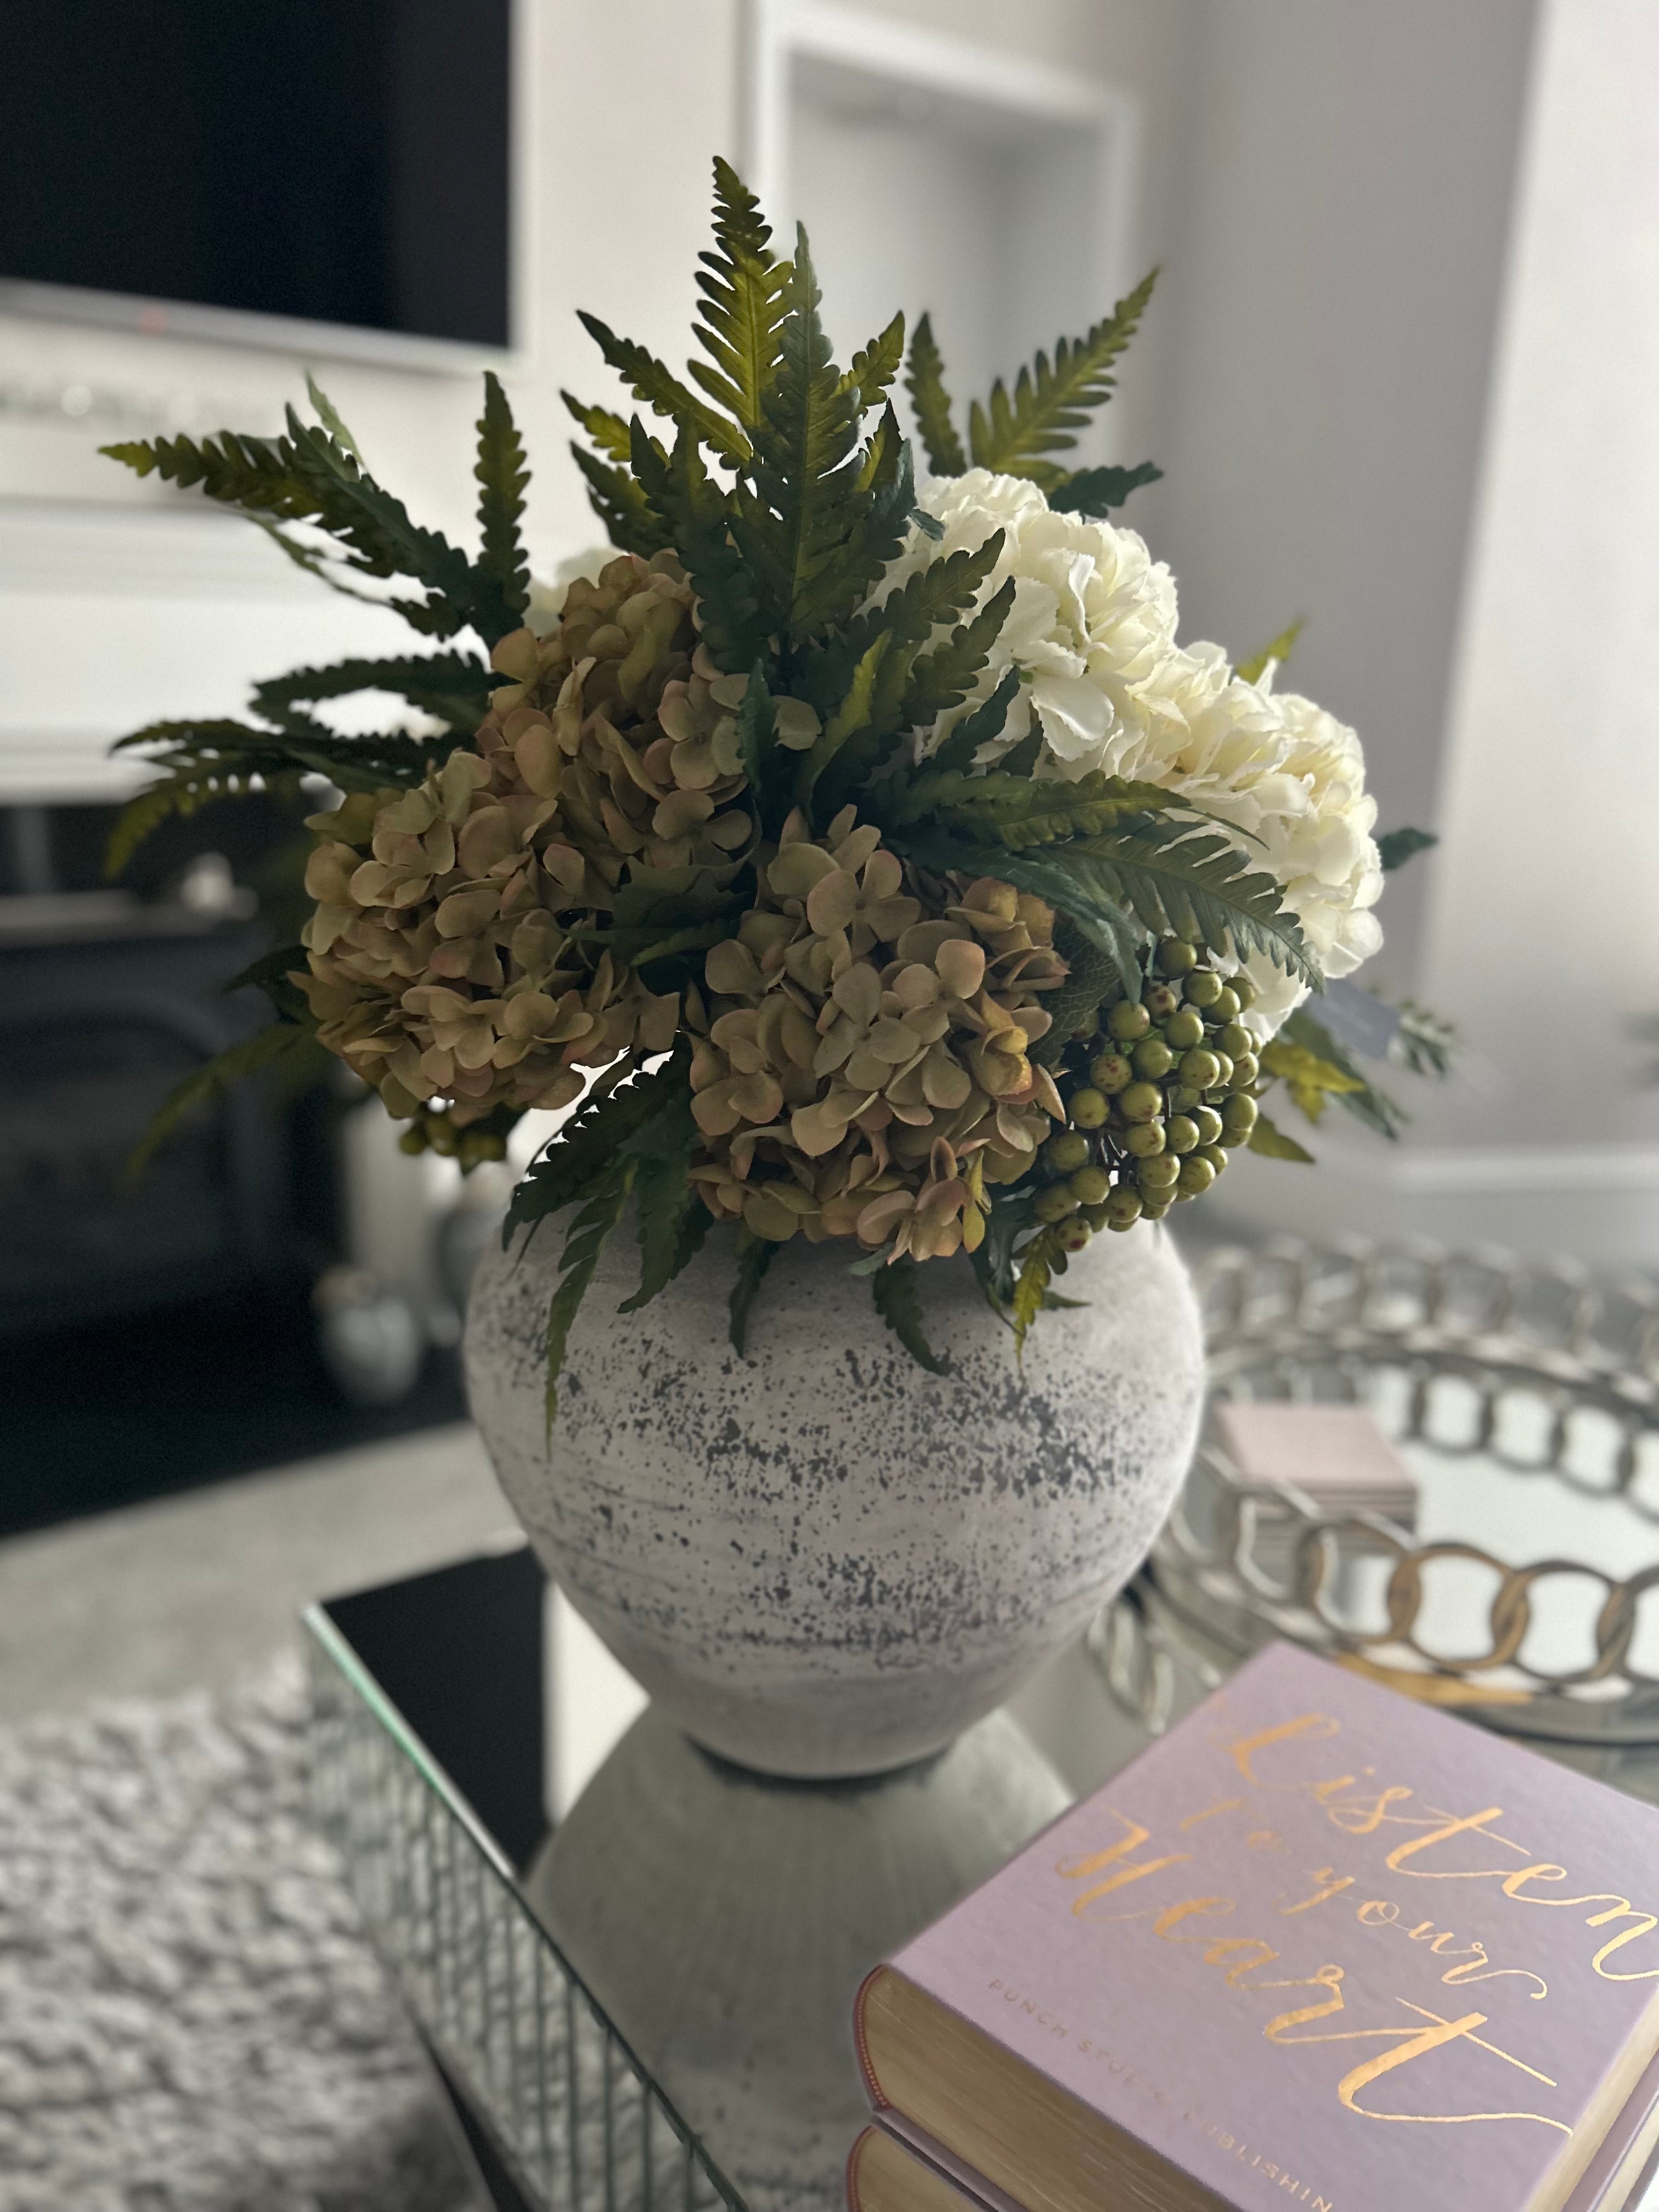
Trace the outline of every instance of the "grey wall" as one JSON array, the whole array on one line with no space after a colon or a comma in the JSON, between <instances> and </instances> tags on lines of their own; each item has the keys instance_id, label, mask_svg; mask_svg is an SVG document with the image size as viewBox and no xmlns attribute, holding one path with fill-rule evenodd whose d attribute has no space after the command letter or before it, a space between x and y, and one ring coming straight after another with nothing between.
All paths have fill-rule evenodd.
<instances>
[{"instance_id":1,"label":"grey wall","mask_svg":"<svg viewBox=\"0 0 1659 2212\"><path fill-rule=\"evenodd\" d=\"M1289 678L1360 730L1383 824L1434 826L1446 705L1534 17L1528 0L1206 0L1191 45L1181 107L1184 172L1157 336L1168 393L1158 458L1170 474L1132 510L1179 576L1185 635L1215 637L1242 654L1267 641L1294 616L1309 618ZM1380 972L1408 985L1417 967L1423 877L1390 886Z\"/></svg>"}]
</instances>

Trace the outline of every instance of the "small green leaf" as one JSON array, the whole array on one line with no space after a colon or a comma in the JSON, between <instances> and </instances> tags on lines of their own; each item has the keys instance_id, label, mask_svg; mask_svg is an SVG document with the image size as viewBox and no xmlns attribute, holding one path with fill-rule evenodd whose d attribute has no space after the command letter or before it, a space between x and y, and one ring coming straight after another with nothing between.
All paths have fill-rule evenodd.
<instances>
[{"instance_id":1,"label":"small green leaf","mask_svg":"<svg viewBox=\"0 0 1659 2212\"><path fill-rule=\"evenodd\" d=\"M1039 1313L1046 1307L1054 1272L1065 1267L1065 1255L1055 1228L1044 1226L1031 1238L1018 1256L1010 1316L1014 1330L1017 1357L1022 1367L1024 1342Z\"/></svg>"},{"instance_id":2,"label":"small green leaf","mask_svg":"<svg viewBox=\"0 0 1659 2212\"><path fill-rule=\"evenodd\" d=\"M749 1317L756 1297L779 1247L770 1241L756 1237L744 1226L739 1228L737 1278L729 1299L729 1340L740 1357L746 1356L746 1342Z\"/></svg>"},{"instance_id":3,"label":"small green leaf","mask_svg":"<svg viewBox=\"0 0 1659 2212\"><path fill-rule=\"evenodd\" d=\"M640 1286L617 1310L625 1315L640 1310L666 1286L690 1255L684 1237L685 1217L692 1208L707 1212L689 1179L689 1169L699 1137L688 1090L641 1133L634 1189L638 1208L638 1236L642 1260Z\"/></svg>"},{"instance_id":4,"label":"small green leaf","mask_svg":"<svg viewBox=\"0 0 1659 2212\"><path fill-rule=\"evenodd\" d=\"M637 398L658 414L690 430L727 461L738 465L749 458L749 441L720 414L678 380L647 349L616 334L596 316L578 310L578 319L599 346L608 365L622 376Z\"/></svg>"},{"instance_id":5,"label":"small green leaf","mask_svg":"<svg viewBox=\"0 0 1659 2212\"><path fill-rule=\"evenodd\" d=\"M713 371L694 362L689 373L751 437L761 422L763 400L776 371L791 266L771 251L771 234L755 198L728 162L714 158L715 249L701 253L697 278L702 319L694 328L694 335L715 365Z\"/></svg>"},{"instance_id":6,"label":"small green leaf","mask_svg":"<svg viewBox=\"0 0 1659 2212\"><path fill-rule=\"evenodd\" d=\"M906 386L931 470L935 475L960 476L967 471L968 462L951 420L951 403L944 384L942 360L933 334L930 314L925 313L919 319L911 343Z\"/></svg>"},{"instance_id":7,"label":"small green leaf","mask_svg":"<svg viewBox=\"0 0 1659 2212\"><path fill-rule=\"evenodd\" d=\"M958 723L927 761L929 770L969 772L981 746L1002 737L1008 714L1021 688L1022 672L1017 665L1007 671L988 698Z\"/></svg>"},{"instance_id":8,"label":"small green leaf","mask_svg":"<svg viewBox=\"0 0 1659 2212\"><path fill-rule=\"evenodd\" d=\"M360 447L334 406L309 370L307 376L307 392L318 416L334 440L362 465L365 465Z\"/></svg>"},{"instance_id":9,"label":"small green leaf","mask_svg":"<svg viewBox=\"0 0 1659 2212\"><path fill-rule=\"evenodd\" d=\"M1376 840L1381 867L1386 872L1398 869L1418 853L1433 848L1439 841L1437 836L1414 828L1406 827L1382 835Z\"/></svg>"},{"instance_id":10,"label":"small green leaf","mask_svg":"<svg viewBox=\"0 0 1659 2212\"><path fill-rule=\"evenodd\" d=\"M858 389L865 409L873 408L882 402L902 361L904 350L905 318L901 311L870 344L855 354L843 380L844 386Z\"/></svg>"},{"instance_id":11,"label":"small green leaf","mask_svg":"<svg viewBox=\"0 0 1659 2212\"><path fill-rule=\"evenodd\" d=\"M1258 684L1271 665L1283 665L1290 657L1305 624L1305 618L1297 618L1268 644L1237 665L1235 672L1242 681Z\"/></svg>"},{"instance_id":12,"label":"small green leaf","mask_svg":"<svg viewBox=\"0 0 1659 2212\"><path fill-rule=\"evenodd\" d=\"M1285 1133L1265 1115L1259 1115L1248 1141L1249 1150L1268 1158L1304 1164L1313 1164L1314 1157L1295 1140Z\"/></svg>"},{"instance_id":13,"label":"small green leaf","mask_svg":"<svg viewBox=\"0 0 1659 2212\"><path fill-rule=\"evenodd\" d=\"M880 634L859 661L847 692L810 750L801 758L796 777L795 793L798 803L810 813L814 789L821 775L851 738L869 723L878 676L890 643L890 633Z\"/></svg>"},{"instance_id":14,"label":"small green leaf","mask_svg":"<svg viewBox=\"0 0 1659 2212\"><path fill-rule=\"evenodd\" d=\"M871 1277L873 1301L878 1313L918 1364L934 1375L949 1371L928 1344L925 1334L919 1289L919 1267L909 1255L902 1255L878 1269Z\"/></svg>"},{"instance_id":15,"label":"small green leaf","mask_svg":"<svg viewBox=\"0 0 1659 2212\"><path fill-rule=\"evenodd\" d=\"M557 1382L564 1363L569 1332L593 1275L605 1241L620 1219L632 1190L639 1163L630 1158L614 1161L569 1226L561 1259L559 1282L550 1302L546 1326L545 1436L549 1440L558 1403Z\"/></svg>"}]
</instances>

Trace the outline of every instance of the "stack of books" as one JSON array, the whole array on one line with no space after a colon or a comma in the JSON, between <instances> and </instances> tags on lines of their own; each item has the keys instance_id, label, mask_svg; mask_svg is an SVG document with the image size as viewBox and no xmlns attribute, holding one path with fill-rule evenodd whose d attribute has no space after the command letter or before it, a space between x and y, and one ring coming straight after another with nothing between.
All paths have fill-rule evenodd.
<instances>
[{"instance_id":1,"label":"stack of books","mask_svg":"<svg viewBox=\"0 0 1659 2212\"><path fill-rule=\"evenodd\" d=\"M1365 1408L1348 1405L1223 1400L1214 1407L1212 1417L1216 1440L1240 1473L1254 1484L1295 1486L1325 1515L1376 1514L1409 1530L1415 1526L1419 1488L1414 1476Z\"/></svg>"},{"instance_id":2,"label":"stack of books","mask_svg":"<svg viewBox=\"0 0 1659 2212\"><path fill-rule=\"evenodd\" d=\"M1066 1814L998 1874L867 1978L856 2002L855 2040L878 2117L854 2148L848 2175L852 2212L1632 2212L1659 2157L1659 1811L1300 1650L1274 1644L1091 1799Z\"/></svg>"}]
</instances>

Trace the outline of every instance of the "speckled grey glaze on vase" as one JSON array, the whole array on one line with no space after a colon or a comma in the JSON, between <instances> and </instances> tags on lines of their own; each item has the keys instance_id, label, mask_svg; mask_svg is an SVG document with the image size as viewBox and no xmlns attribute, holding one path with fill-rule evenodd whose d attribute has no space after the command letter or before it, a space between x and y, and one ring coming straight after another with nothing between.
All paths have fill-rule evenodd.
<instances>
[{"instance_id":1,"label":"speckled grey glaze on vase","mask_svg":"<svg viewBox=\"0 0 1659 2212\"><path fill-rule=\"evenodd\" d=\"M1094 1240L1064 1277L1064 1293L1087 1303L1042 1315L1018 1365L1011 1331L985 1304L965 1258L929 1262L920 1270L927 1332L951 1371L926 1373L884 1327L841 1242L782 1247L752 1312L745 1359L726 1337L732 1236L718 1229L673 1285L636 1314L617 1315L638 1280L637 1246L626 1232L610 1239L570 1335L550 1440L544 1420L544 1327L563 1237L557 1221L481 1262L470 1301L465 1358L471 1408L507 1498L546 1568L617 1657L696 1741L751 1770L802 1778L875 1774L930 1753L1000 1704L1119 1589L1148 1550L1188 1465L1198 1425L1204 1371L1200 1320L1187 1272L1167 1235L1149 1226Z\"/></svg>"}]
</instances>

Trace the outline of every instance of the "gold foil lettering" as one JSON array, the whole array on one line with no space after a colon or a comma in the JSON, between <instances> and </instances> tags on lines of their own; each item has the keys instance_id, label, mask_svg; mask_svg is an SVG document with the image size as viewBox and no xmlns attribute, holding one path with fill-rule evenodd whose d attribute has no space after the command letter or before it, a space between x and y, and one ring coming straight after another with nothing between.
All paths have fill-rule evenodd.
<instances>
[{"instance_id":1,"label":"gold foil lettering","mask_svg":"<svg viewBox=\"0 0 1659 2212\"><path fill-rule=\"evenodd\" d=\"M1275 1784L1263 1783L1253 1770L1254 1755L1273 1746L1291 1741L1327 1739L1339 1732L1339 1723L1329 1715L1309 1712L1250 1735L1231 1741L1224 1747L1232 1758L1237 1769L1244 1780L1261 1788L1301 1788L1301 1784Z\"/></svg>"}]
</instances>

